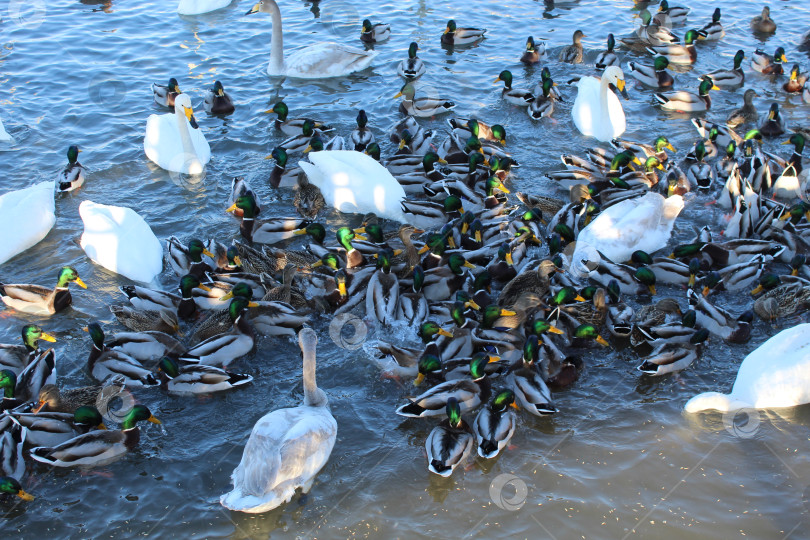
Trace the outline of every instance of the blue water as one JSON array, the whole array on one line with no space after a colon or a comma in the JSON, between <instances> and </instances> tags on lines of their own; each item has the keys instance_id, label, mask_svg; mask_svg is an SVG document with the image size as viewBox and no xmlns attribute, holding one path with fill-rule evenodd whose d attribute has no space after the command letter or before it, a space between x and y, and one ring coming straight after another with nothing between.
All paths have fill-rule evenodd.
<instances>
[{"instance_id":1,"label":"blue water","mask_svg":"<svg viewBox=\"0 0 810 540\"><path fill-rule=\"evenodd\" d=\"M379 141L398 118L396 66L414 40L429 70L417 84L421 92L436 92L458 103L457 114L507 126L508 149L522 163L510 184L516 190L564 196L561 190L540 180L542 172L558 166L560 153L580 153L595 143L576 132L569 114L576 91L563 84L574 76L593 73L592 62L610 31L618 37L634 30L633 5L630 1L510 2L282 2L286 47L293 48L326 39L358 44L360 21L367 17L392 24L392 39L374 47L380 53L371 70L342 79L315 82L271 79L266 74L271 26L267 15L244 16L252 2L233 2L228 8L198 17L178 17L174 1L36 1L1 5L2 27L0 116L18 144L1 148L2 192L53 178L63 165L66 147L76 143L89 173L84 188L57 199L57 225L42 243L0 266L3 281L49 284L60 265L74 265L90 289L74 292L74 310L39 322L56 337L60 383L71 387L92 382L84 369L90 344L80 328L91 320L111 321L107 305L124 301L116 288L127 281L89 262L76 242L83 228L76 209L82 200L135 207L159 237L215 237L227 243L239 227L224 212L232 176L245 176L262 196L269 215L294 215L291 191L274 191L265 183L271 163L263 159L281 139L265 111L282 96L294 115L320 117L348 136L359 108L365 109ZM684 401L698 392L729 389L740 359L780 328L757 321L751 343L731 346L713 341L700 361L679 375L639 380L632 351L586 351L586 370L576 386L554 396L561 413L541 420L522 414L512 448L492 463L474 461L447 481L428 474L423 447L432 422L404 421L392 411L413 388L381 377L364 352L341 349L328 338L328 319L313 319L320 336L318 374L340 428L334 451L309 495L262 516L231 513L219 505L253 423L269 410L300 403L300 352L292 340L263 338L237 368L256 377L252 387L214 397L180 398L152 390L135 393L165 424L143 428L140 446L120 462L88 471L54 471L32 464L23 485L38 498L30 504L3 504L3 533L24 538L150 537L211 538L321 537L418 538L477 537L624 538L808 538L810 503L807 408L796 409L786 418L763 412L746 432L719 415L688 417L681 412ZM204 183L188 186L146 160L141 144L148 114L164 112L152 103L150 84L174 76L189 95L213 153ZM810 13L804 1L781 1L770 4L779 31L764 42L750 32L747 21L761 10L759 2L722 3L726 37L717 44L701 44L696 66L675 76L678 87L696 90L698 75L730 64L737 49L786 47L788 64L809 62L796 48ZM518 62L528 34L547 41L550 71L566 97L549 121L531 122L523 110L503 103L493 79L503 69L513 70L516 86L533 87L541 71ZM655 106L651 92L628 81L626 138L648 142L664 133L683 156L698 137L684 115L668 115ZM746 87L756 87L760 112L777 100L790 125L807 125L808 106L749 68L746 59ZM677 222L673 243L691 238L698 226L721 223L722 215L706 195L691 201ZM476 47L445 51L438 39L449 17L462 25L488 28L487 38ZM203 93L218 79L236 100L236 112L227 118L207 117L202 108ZM578 28L585 30L586 63L576 66L558 64L556 54ZM721 122L741 102L742 90L714 92L709 119ZM15 343L25 319L3 310L0 340ZM716 3L693 3L687 28L708 23ZM752 303L745 295L721 295L716 302L736 312ZM519 512L506 509L516 486L526 492ZM403 332L369 333L367 340L398 338ZM168 266L159 281L169 288L176 280ZM325 222L333 229L347 220L329 214ZM441 133L446 125L438 119L422 122ZM661 294L683 295L678 289L661 287ZM774 140L765 149L786 153ZM386 141L382 154L394 151Z\"/></svg>"}]
</instances>

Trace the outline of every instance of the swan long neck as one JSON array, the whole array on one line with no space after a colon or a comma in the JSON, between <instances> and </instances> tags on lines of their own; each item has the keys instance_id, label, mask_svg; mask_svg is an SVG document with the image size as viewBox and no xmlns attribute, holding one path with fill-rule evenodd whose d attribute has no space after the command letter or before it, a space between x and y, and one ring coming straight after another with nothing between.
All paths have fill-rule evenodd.
<instances>
[{"instance_id":1,"label":"swan long neck","mask_svg":"<svg viewBox=\"0 0 810 540\"><path fill-rule=\"evenodd\" d=\"M716 410L722 412L730 412L753 407L751 405L735 398L731 395L714 392L707 392L696 396L690 399L686 404L684 408L686 412L693 413L708 410Z\"/></svg>"},{"instance_id":2,"label":"swan long neck","mask_svg":"<svg viewBox=\"0 0 810 540\"><path fill-rule=\"evenodd\" d=\"M306 406L322 406L326 404L326 398L324 393L317 387L316 380L316 349L308 346L303 349L303 384L305 397L304 402Z\"/></svg>"},{"instance_id":3,"label":"swan long neck","mask_svg":"<svg viewBox=\"0 0 810 540\"><path fill-rule=\"evenodd\" d=\"M271 52L269 64L269 70L274 73L281 74L284 69L283 44L283 40L282 19L280 10L275 0L265 0L266 9L270 13L272 20Z\"/></svg>"},{"instance_id":4,"label":"swan long neck","mask_svg":"<svg viewBox=\"0 0 810 540\"><path fill-rule=\"evenodd\" d=\"M608 97L607 93L609 90L609 82L606 76L603 75L600 81L601 85L600 94L600 98L601 110L604 116L608 114Z\"/></svg>"},{"instance_id":5,"label":"swan long neck","mask_svg":"<svg viewBox=\"0 0 810 540\"><path fill-rule=\"evenodd\" d=\"M196 153L196 151L189 132L189 123L181 106L177 106L175 109L175 114L178 125L179 133L184 155L190 157L186 160L199 163L199 159Z\"/></svg>"}]
</instances>

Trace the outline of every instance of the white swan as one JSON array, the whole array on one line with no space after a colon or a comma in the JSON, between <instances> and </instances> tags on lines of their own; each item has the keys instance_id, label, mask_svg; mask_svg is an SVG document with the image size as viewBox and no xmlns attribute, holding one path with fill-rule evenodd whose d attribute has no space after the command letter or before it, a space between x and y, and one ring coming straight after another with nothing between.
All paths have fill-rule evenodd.
<instances>
[{"instance_id":1,"label":"white swan","mask_svg":"<svg viewBox=\"0 0 810 540\"><path fill-rule=\"evenodd\" d=\"M713 409L723 412L729 412L747 408L785 408L810 403L810 324L802 324L782 331L768 340L746 357L741 364L730 394L711 392L700 394L689 400L685 406L685 411L691 413Z\"/></svg>"},{"instance_id":2,"label":"white swan","mask_svg":"<svg viewBox=\"0 0 810 540\"><path fill-rule=\"evenodd\" d=\"M385 167L371 157L361 152L353 151L320 151L309 153L311 163L302 161L298 163L311 184L319 188L327 203L341 212L352 213L374 213L380 217L408 223L400 203L406 196L402 187Z\"/></svg>"},{"instance_id":3,"label":"white swan","mask_svg":"<svg viewBox=\"0 0 810 540\"><path fill-rule=\"evenodd\" d=\"M8 192L0 196L0 229L2 233L0 240L0 264L40 242L48 233L55 223L54 186L54 181L46 181L21 190Z\"/></svg>"},{"instance_id":4,"label":"white swan","mask_svg":"<svg viewBox=\"0 0 810 540\"><path fill-rule=\"evenodd\" d=\"M209 144L198 127L194 117L190 97L186 94L179 94L175 100L175 112L159 115L150 115L147 121L144 143L144 149L148 158L162 168L174 172L189 174L200 174L210 159L211 155Z\"/></svg>"},{"instance_id":5,"label":"white swan","mask_svg":"<svg viewBox=\"0 0 810 540\"><path fill-rule=\"evenodd\" d=\"M90 259L105 268L135 281L150 282L162 271L163 261L163 248L144 219L130 208L104 205L85 200L79 205L79 213L84 225L84 231L81 237L80 245Z\"/></svg>"},{"instance_id":6,"label":"white swan","mask_svg":"<svg viewBox=\"0 0 810 540\"><path fill-rule=\"evenodd\" d=\"M624 94L625 82L624 74L620 68L615 66L609 66L604 72L601 79L589 76L582 77L577 84L578 92L572 111L574 123L583 135L592 136L601 141L607 142L621 135L626 129L626 122L624 112L618 98L609 88L609 84L613 84L618 90Z\"/></svg>"},{"instance_id":7,"label":"white swan","mask_svg":"<svg viewBox=\"0 0 810 540\"><path fill-rule=\"evenodd\" d=\"M580 232L576 240L576 246L572 259L572 265L585 258L596 249L613 261L619 263L629 260L634 251L641 250L651 253L665 247L669 239L676 218L684 207L683 198L678 195L666 198L652 191L641 197L626 200L609 207Z\"/></svg>"},{"instance_id":8,"label":"white swan","mask_svg":"<svg viewBox=\"0 0 810 540\"><path fill-rule=\"evenodd\" d=\"M196 15L211 12L228 6L231 2L231 0L180 0L177 9L177 13L183 15Z\"/></svg>"},{"instance_id":9,"label":"white swan","mask_svg":"<svg viewBox=\"0 0 810 540\"><path fill-rule=\"evenodd\" d=\"M320 78L341 77L368 68L377 53L333 42L321 42L295 51L285 59L283 52L283 45L282 22L280 9L274 0L260 0L247 14L262 12L271 14L272 20L271 53L267 71L270 76L286 76L294 78Z\"/></svg>"},{"instance_id":10,"label":"white swan","mask_svg":"<svg viewBox=\"0 0 810 540\"><path fill-rule=\"evenodd\" d=\"M220 503L228 509L251 513L259 513L269 511L290 500L299 486L306 492L310 489L316 475L328 460L335 442L337 433L337 424L329 409L327 395L316 386L316 357L317 335L311 328L304 328L299 333L299 342L303 355L303 371L304 403L298 407L281 409L266 414L254 426L246 446L240 463L232 474L234 489L220 498Z\"/></svg>"},{"instance_id":11,"label":"white swan","mask_svg":"<svg viewBox=\"0 0 810 540\"><path fill-rule=\"evenodd\" d=\"M13 137L7 132L1 120L0 121L0 142L6 142L13 143L14 141Z\"/></svg>"}]
</instances>

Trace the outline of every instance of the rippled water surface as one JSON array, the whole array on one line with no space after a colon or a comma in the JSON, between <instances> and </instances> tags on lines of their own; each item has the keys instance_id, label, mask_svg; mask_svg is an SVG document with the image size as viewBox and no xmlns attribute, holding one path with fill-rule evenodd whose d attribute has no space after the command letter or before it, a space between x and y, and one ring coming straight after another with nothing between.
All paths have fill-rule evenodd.
<instances>
[{"instance_id":1,"label":"rippled water surface","mask_svg":"<svg viewBox=\"0 0 810 540\"><path fill-rule=\"evenodd\" d=\"M586 369L577 385L554 396L561 412L543 420L523 414L511 448L493 462L474 461L447 480L427 472L423 446L433 421L404 420L392 412L410 388L381 377L363 349L347 352L328 339L328 319L316 318L312 323L320 335L318 375L339 425L338 443L309 496L262 515L232 514L219 505L253 423L269 410L301 402L300 351L292 340L260 339L255 352L234 366L256 377L252 386L228 394L194 398L171 397L155 389L136 393L165 424L143 428L140 447L121 461L97 469L54 471L31 464L24 485L38 497L32 504L1 506L3 537L48 538L211 537L594 538L810 538L809 412L806 406L777 416L766 411L741 426L720 415L684 416L683 403L697 392L729 389L741 358L779 329L758 321L750 344L729 346L714 340L701 360L679 375L639 379L635 352L586 350ZM634 28L631 1L375 2L281 0L286 43L291 48L321 40L341 40L357 44L362 18L391 23L394 37L381 45L373 69L347 78L319 82L270 79L265 74L272 25L266 15L243 16L252 2L233 2L228 8L199 17L178 17L174 1L57 0L2 4L1 118L18 143L1 151L2 192L52 178L62 166L67 145L79 144L89 179L79 192L57 198L57 223L46 240L0 267L2 280L49 284L61 264L75 265L90 290L74 292L74 308L41 323L57 337L60 383L71 386L91 383L84 370L90 344L80 327L95 319L110 321L107 305L123 301L117 287L127 281L92 264L75 242L83 229L77 210L82 199L137 208L161 239L171 236L229 239L239 233L236 223L223 212L232 176L245 175L262 196L270 215L294 215L291 192L274 192L265 184L271 163L263 159L280 140L265 110L283 96L293 114L323 118L348 136L358 108L365 108L378 140L398 118L396 64L415 40L429 71L418 83L459 103L456 112L507 126L510 150L522 165L512 180L513 189L564 195L556 186L543 184L539 174L558 165L560 152L580 153L595 142L579 135L569 117L575 91L560 84L568 100L558 105L552 120L533 123L522 110L503 103L493 79L503 69L513 70L516 86L533 87L541 71L518 63L527 35L546 39L553 59L577 27L585 30L586 64L573 67L548 60L556 81L593 72L592 62L609 32L623 36ZM146 117L156 112L149 85L173 76L191 97L213 154L204 183L187 187L147 161L141 149ZM691 2L690 26L705 25L716 5L722 5L726 37L718 44L701 45L695 68L675 76L678 87L696 89L696 75L730 65L735 51L784 46L789 60L807 67L809 59L795 48L807 27L810 11L803 1L773 1L770 6L779 31L764 42L752 35L747 21L761 9L759 2ZM649 142L665 133L683 156L698 137L684 115L669 116L653 105L652 94L629 81L627 138ZM808 106L748 68L745 82L759 91L758 110L778 101L790 125L808 125ZM697 225L721 223L721 214L703 194L691 201L677 222L673 243L691 238ZM488 27L487 39L476 47L446 51L439 46L439 36L451 16L462 26ZM225 120L202 112L202 93L218 78L236 100L236 112ZM742 90L715 92L709 118L719 121L741 103ZM2 310L1 341L16 342L24 318ZM737 312L752 302L743 295L720 295L716 302ZM526 488L525 504L517 511L508 510L516 486ZM369 339L416 339L398 329ZM167 267L160 282L168 288L177 280ZM359 216L328 217L330 228ZM517 478L499 493L497 488L505 473ZM682 291L661 286L661 293L682 296ZM423 122L443 131L442 119Z\"/></svg>"}]
</instances>

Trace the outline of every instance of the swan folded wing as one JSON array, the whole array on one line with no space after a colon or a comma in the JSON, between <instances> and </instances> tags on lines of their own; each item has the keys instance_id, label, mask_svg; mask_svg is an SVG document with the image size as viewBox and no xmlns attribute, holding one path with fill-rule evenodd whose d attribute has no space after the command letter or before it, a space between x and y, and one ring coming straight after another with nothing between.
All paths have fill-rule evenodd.
<instances>
[{"instance_id":1,"label":"swan folded wing","mask_svg":"<svg viewBox=\"0 0 810 540\"><path fill-rule=\"evenodd\" d=\"M3 240L0 244L0 264L35 245L47 235L55 223L54 181L46 181L21 190L9 192L0 196L0 225L3 231Z\"/></svg>"},{"instance_id":2,"label":"swan folded wing","mask_svg":"<svg viewBox=\"0 0 810 540\"><path fill-rule=\"evenodd\" d=\"M340 76L363 70L369 66L376 53L333 42L322 42L293 52L285 59L286 75L291 77L306 78L324 78Z\"/></svg>"},{"instance_id":3,"label":"swan folded wing","mask_svg":"<svg viewBox=\"0 0 810 540\"><path fill-rule=\"evenodd\" d=\"M572 116L579 131L585 135L593 135L596 123L599 117L599 111L600 95L599 97L600 85L599 80L593 77L586 76L579 79L577 84L578 88L578 94L572 110Z\"/></svg>"}]
</instances>

